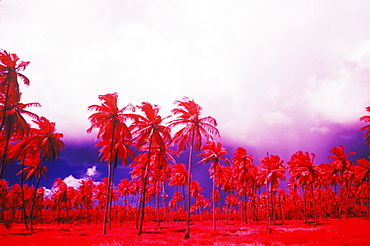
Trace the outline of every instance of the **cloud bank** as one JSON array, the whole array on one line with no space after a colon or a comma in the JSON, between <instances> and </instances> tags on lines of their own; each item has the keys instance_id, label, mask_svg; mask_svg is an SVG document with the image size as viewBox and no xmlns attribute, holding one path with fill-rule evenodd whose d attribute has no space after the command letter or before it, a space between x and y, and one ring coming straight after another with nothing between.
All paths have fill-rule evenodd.
<instances>
[{"instance_id":1,"label":"cloud bank","mask_svg":"<svg viewBox=\"0 0 370 246\"><path fill-rule=\"evenodd\" d=\"M0 26L0 47L18 54L22 59L32 61L25 73L31 80L31 87L22 89L24 102L39 101L44 108L33 110L57 122L58 131L63 132L68 141L90 138L85 131L89 127L87 106L98 103L98 95L118 91L121 108L128 102L135 104L145 101L160 104L164 115L169 114L173 101L186 96L193 97L204 109L204 115L211 115L217 119L223 140L253 147L279 145L282 141L293 148L300 148L303 140L314 144L325 136L331 136L344 127L356 125L369 101L370 87L368 83L370 72L370 33L367 26L370 20L368 1L311 1L307 2L287 1L270 2L264 1L189 1L164 2L160 1L74 1L68 0L56 2L11 0L2 2Z\"/></svg>"}]
</instances>

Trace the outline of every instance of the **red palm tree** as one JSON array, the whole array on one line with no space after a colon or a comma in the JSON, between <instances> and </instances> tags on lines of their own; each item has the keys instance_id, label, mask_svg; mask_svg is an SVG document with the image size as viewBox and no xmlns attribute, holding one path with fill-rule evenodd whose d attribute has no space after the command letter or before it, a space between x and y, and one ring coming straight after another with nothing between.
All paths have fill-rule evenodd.
<instances>
[{"instance_id":1,"label":"red palm tree","mask_svg":"<svg viewBox=\"0 0 370 246\"><path fill-rule=\"evenodd\" d=\"M257 177L258 171L257 167L253 165L253 161L254 155L247 155L247 150L239 146L233 154L232 163L233 174L236 182L241 189L241 207L242 221L246 221L246 211L245 205L246 201L246 197L248 186L252 185Z\"/></svg>"},{"instance_id":2,"label":"red palm tree","mask_svg":"<svg viewBox=\"0 0 370 246\"><path fill-rule=\"evenodd\" d=\"M216 193L215 188L216 190L216 178L217 180L221 178L218 174L220 168L219 166L219 162L222 161L226 162L228 164L230 161L226 158L222 156L226 154L227 154L227 150L224 148L220 142L210 141L209 141L204 145L202 147L202 153L198 154L199 157L203 157L203 159L197 163L204 163L211 162L211 166L209 170L213 183L212 189L213 193L213 199L212 197L213 203L213 229L216 230L216 212L215 208L216 196L215 198Z\"/></svg>"},{"instance_id":3,"label":"red palm tree","mask_svg":"<svg viewBox=\"0 0 370 246\"><path fill-rule=\"evenodd\" d=\"M361 131L365 130L366 132L364 136L365 140L370 147L370 125L367 125L363 127L359 130ZM363 121L367 123L370 123L370 116L362 116L360 119L360 121ZM366 106L366 110L369 114L370 112L370 106L368 106L367 108Z\"/></svg>"},{"instance_id":4,"label":"red palm tree","mask_svg":"<svg viewBox=\"0 0 370 246\"><path fill-rule=\"evenodd\" d=\"M5 222L4 214L6 209L6 205L8 200L7 197L9 190L9 184L6 180L2 179L0 179L0 222Z\"/></svg>"},{"instance_id":5,"label":"red palm tree","mask_svg":"<svg viewBox=\"0 0 370 246\"><path fill-rule=\"evenodd\" d=\"M60 150L64 148L64 144L62 140L63 134L61 133L56 133L55 122L51 122L44 117L40 117L39 120L32 121L39 127L37 128L32 128L33 131L30 134L31 138L30 145L35 146L41 155L32 156L35 153L31 153L31 156L32 163L30 163L29 170L26 169L26 172L31 173L33 178L37 177L37 181L33 197L33 200L30 211L30 227L33 231L32 220L32 215L37 192L38 187L41 179L41 174L46 175L47 167L45 167L45 163L49 161L53 161L60 156ZM30 177L26 175L26 180ZM35 172L31 171L35 169ZM32 160L36 159L36 161Z\"/></svg>"},{"instance_id":6,"label":"red palm tree","mask_svg":"<svg viewBox=\"0 0 370 246\"><path fill-rule=\"evenodd\" d=\"M98 112L92 114L89 118L92 126L86 131L90 132L95 128L99 129L97 136L98 139L102 139L95 146L101 146L100 153L102 157L101 160L107 161L108 167L108 182L107 189L108 199L106 199L103 228L103 233L106 234L106 226L108 219L108 212L111 207L113 187L114 177L114 170L117 166L119 157L124 165L126 165L128 156L134 157L132 150L129 147L132 138L131 133L126 123L127 120L136 120L138 115L124 113L131 105L127 106L120 110L117 105L118 93L114 93L110 94L101 95L97 98L102 101L101 105L92 105L88 107L88 110L93 110Z\"/></svg>"},{"instance_id":7,"label":"red palm tree","mask_svg":"<svg viewBox=\"0 0 370 246\"><path fill-rule=\"evenodd\" d=\"M180 163L173 165L171 172L171 174L170 179L168 184L171 186L176 186L177 192L180 194L178 190L178 187L182 186L183 188L183 198L185 195L185 187L188 182L188 172L184 164L178 164ZM183 200L184 199L180 200L183 201Z\"/></svg>"},{"instance_id":8,"label":"red palm tree","mask_svg":"<svg viewBox=\"0 0 370 246\"><path fill-rule=\"evenodd\" d=\"M0 95L0 109L2 113L7 116L3 117L2 126L3 131L1 132L3 136L4 144L4 149L1 157L0 174L0 178L2 177L3 171L7 163L8 153L10 142L13 136L15 141L18 141L29 134L30 127L23 116L24 114L35 120L40 119L37 115L27 110L28 107L40 107L40 103L30 103L24 104L19 102L20 97L11 96L7 101L6 104L1 103L6 100Z\"/></svg>"},{"instance_id":9,"label":"red palm tree","mask_svg":"<svg viewBox=\"0 0 370 246\"><path fill-rule=\"evenodd\" d=\"M191 172L193 153L193 149L199 151L201 147L202 143L202 136L206 137L207 140L212 139L212 136L219 136L219 132L217 128L217 124L216 120L212 117L201 117L201 113L202 107L191 99L186 97L181 100L175 101L178 107L171 111L177 118L169 123L169 127L173 128L178 127L182 127L175 134L173 138L173 143L177 145L177 149L178 153L183 152L188 146L190 147L188 167L188 178L187 211L187 218L185 238L190 238L190 194Z\"/></svg>"},{"instance_id":10,"label":"red palm tree","mask_svg":"<svg viewBox=\"0 0 370 246\"><path fill-rule=\"evenodd\" d=\"M144 198L146 195L148 180L148 169L152 160L153 151L153 147L165 148L166 144L170 143L171 139L170 128L163 125L163 118L159 114L159 109L160 109L158 105L153 105L147 102L142 102L142 104L137 107L143 112L145 116L138 116L137 120L133 122L130 128L132 129L138 149L143 150L145 145L149 147L147 148L148 154L147 163L146 161L144 171L142 178L142 197L140 205L140 223L138 235L141 235L143 231L143 226L145 210L145 200Z\"/></svg>"},{"instance_id":11,"label":"red palm tree","mask_svg":"<svg viewBox=\"0 0 370 246\"><path fill-rule=\"evenodd\" d=\"M365 186L367 191L367 215L368 221L370 218L370 205L369 207L370 201L370 161L364 158L362 158L357 161L357 163L360 165L355 167L355 171L357 180L359 180L360 184L365 184L366 179L367 181L367 185ZM367 158L370 159L370 156Z\"/></svg>"},{"instance_id":12,"label":"red palm tree","mask_svg":"<svg viewBox=\"0 0 370 246\"><path fill-rule=\"evenodd\" d=\"M343 194L347 192L346 191L351 180L350 180L352 176L354 166L351 160L346 159L351 155L355 154L355 152L351 152L347 154L345 154L345 150L344 146L340 145L339 147L335 147L329 151L329 152L333 154L332 156L328 156L328 158L334 159L330 162L330 164L335 171L336 173L340 173L341 178L339 181L341 189L339 204L338 218L341 219L341 215L343 199Z\"/></svg>"},{"instance_id":13,"label":"red palm tree","mask_svg":"<svg viewBox=\"0 0 370 246\"><path fill-rule=\"evenodd\" d=\"M234 192L236 189L235 177L234 177L232 168L229 166L220 166L222 169L222 174L220 180L221 189L222 191L227 193L227 197L231 198L230 196L232 192ZM232 205L232 203L227 203L225 198L225 202L227 206L226 215L226 224L228 224L228 218L230 205Z\"/></svg>"},{"instance_id":14,"label":"red palm tree","mask_svg":"<svg viewBox=\"0 0 370 246\"><path fill-rule=\"evenodd\" d=\"M281 158L276 155L266 156L268 157L264 157L261 161L262 164L261 168L262 170L261 175L266 182L267 188L267 199L268 203L267 207L268 215L268 227L267 229L270 234L271 230L271 219L275 219L275 212L274 199L273 199L275 191L279 188L280 180L286 180L285 173L285 168L283 165L284 161L279 159Z\"/></svg>"},{"instance_id":15,"label":"red palm tree","mask_svg":"<svg viewBox=\"0 0 370 246\"><path fill-rule=\"evenodd\" d=\"M308 223L307 219L306 206L306 196L307 198L306 190L311 189L312 196L311 196L314 202L315 220L315 227L317 223L317 217L316 202L314 198L314 183L318 181L319 176L319 172L318 168L314 164L315 154L306 152L299 151L293 155L288 163L289 167L289 174L297 181L298 186L302 187L304 199L304 217L305 223Z\"/></svg>"},{"instance_id":16,"label":"red palm tree","mask_svg":"<svg viewBox=\"0 0 370 246\"><path fill-rule=\"evenodd\" d=\"M167 223L166 195L165 192L165 183L170 179L172 166L172 165L177 163L173 156L176 155L176 152L170 149L166 148L166 146L152 146L152 155L151 160L154 164L155 171L153 177L153 182L156 182L157 191L156 196L156 200L158 228L160 230L159 207L159 197L162 192L162 200L164 211L164 215Z\"/></svg>"},{"instance_id":17,"label":"red palm tree","mask_svg":"<svg viewBox=\"0 0 370 246\"><path fill-rule=\"evenodd\" d=\"M54 202L55 207L57 212L57 218L58 224L59 224L61 220L61 216L60 214L63 209L66 213L67 221L68 219L68 212L67 207L68 199L67 192L68 188L66 184L61 178L57 178L54 182L52 188L53 193L52 195L52 199Z\"/></svg>"},{"instance_id":18,"label":"red palm tree","mask_svg":"<svg viewBox=\"0 0 370 246\"><path fill-rule=\"evenodd\" d=\"M92 180L93 179L88 178L80 181L80 185L77 189L77 199L76 199L80 208L80 218L82 214L83 216L83 209L86 209L86 214L87 222L90 223L90 212L92 208L93 202L93 194L94 186L95 186Z\"/></svg>"},{"instance_id":19,"label":"red palm tree","mask_svg":"<svg viewBox=\"0 0 370 246\"><path fill-rule=\"evenodd\" d=\"M0 130L1 132L6 121L7 114L6 113L10 104L9 103L10 98L14 102L19 102L20 98L20 95L18 79L19 77L23 81L25 85L29 85L31 83L27 77L20 73L22 71L28 66L29 62L24 62L20 61L17 55L9 53L4 50L0 50L0 90L2 109L1 116L2 122L1 120Z\"/></svg>"}]
</instances>

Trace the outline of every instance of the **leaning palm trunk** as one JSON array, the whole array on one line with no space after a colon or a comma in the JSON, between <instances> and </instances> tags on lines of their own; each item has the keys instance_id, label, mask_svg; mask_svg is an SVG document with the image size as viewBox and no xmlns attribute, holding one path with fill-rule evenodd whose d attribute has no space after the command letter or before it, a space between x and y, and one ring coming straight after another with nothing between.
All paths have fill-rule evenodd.
<instances>
[{"instance_id":1,"label":"leaning palm trunk","mask_svg":"<svg viewBox=\"0 0 370 246\"><path fill-rule=\"evenodd\" d=\"M34 208L36 201L37 190L39 186L41 178L41 173L37 178L37 182L35 187L32 199L32 201L30 209L30 216L29 214L30 222L30 229L32 233L33 231L33 214ZM44 160L43 163L41 167L41 169L44 164Z\"/></svg>"},{"instance_id":2,"label":"leaning palm trunk","mask_svg":"<svg viewBox=\"0 0 370 246\"><path fill-rule=\"evenodd\" d=\"M212 212L213 224L213 230L216 230L216 210L215 205L216 201L214 200L216 199L215 192L216 194L215 189L215 181L213 178L212 187L212 192L213 190L212 199L213 201L212 206L212 210L213 214Z\"/></svg>"},{"instance_id":3,"label":"leaning palm trunk","mask_svg":"<svg viewBox=\"0 0 370 246\"><path fill-rule=\"evenodd\" d=\"M114 121L113 125L111 142L110 151L110 160L108 164L108 178L107 191L107 195L105 207L104 216L103 229L103 233L105 234L107 233L106 226L108 219L108 213L111 202L111 187L113 168L112 169L113 158L114 140L114 135L116 126L116 122Z\"/></svg>"},{"instance_id":4,"label":"leaning palm trunk","mask_svg":"<svg viewBox=\"0 0 370 246\"><path fill-rule=\"evenodd\" d=\"M108 177L107 192L106 205L105 203L104 214L103 231L104 234L108 233L107 232L106 228L108 220L108 213L110 205L111 193L111 181L112 167L110 163L108 166Z\"/></svg>"},{"instance_id":5,"label":"leaning palm trunk","mask_svg":"<svg viewBox=\"0 0 370 246\"><path fill-rule=\"evenodd\" d=\"M22 207L23 220L26 230L30 230L29 229L27 221L26 209L25 202L24 186L24 162L25 160L22 161L21 179L20 181L21 185L21 191Z\"/></svg>"},{"instance_id":6,"label":"leaning palm trunk","mask_svg":"<svg viewBox=\"0 0 370 246\"><path fill-rule=\"evenodd\" d=\"M160 193L159 188L159 179L157 180L156 193L156 209L157 223L157 227L159 231L160 229L160 218L159 203L159 197Z\"/></svg>"},{"instance_id":7,"label":"leaning palm trunk","mask_svg":"<svg viewBox=\"0 0 370 246\"><path fill-rule=\"evenodd\" d=\"M187 216L186 227L185 238L190 238L190 203L191 196L190 192L191 176L192 158L193 153L194 137L194 131L193 129L192 134L191 143L189 155L188 170L188 185L187 204Z\"/></svg>"},{"instance_id":8,"label":"leaning palm trunk","mask_svg":"<svg viewBox=\"0 0 370 246\"><path fill-rule=\"evenodd\" d=\"M143 226L145 211L145 205L147 181L148 181L148 172L150 164L151 154L151 150L153 138L153 134L151 134L150 137L148 153L148 159L146 163L143 180L142 187L142 198L140 202L141 211L139 207L139 211L140 216L139 221L139 230L138 235L141 235L143 231Z\"/></svg>"},{"instance_id":9,"label":"leaning palm trunk","mask_svg":"<svg viewBox=\"0 0 370 246\"><path fill-rule=\"evenodd\" d=\"M2 162L0 168L0 179L2 179L2 177L3 171L7 163L7 157L8 147L11 135L11 129L9 126L6 130L6 137L5 146L3 151Z\"/></svg>"}]
</instances>

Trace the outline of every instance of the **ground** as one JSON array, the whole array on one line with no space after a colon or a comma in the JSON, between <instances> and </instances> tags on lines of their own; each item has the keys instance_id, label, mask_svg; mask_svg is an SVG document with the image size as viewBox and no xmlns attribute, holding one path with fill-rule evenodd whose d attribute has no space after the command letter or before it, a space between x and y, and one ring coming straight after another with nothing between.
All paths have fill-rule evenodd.
<instances>
[{"instance_id":1,"label":"ground","mask_svg":"<svg viewBox=\"0 0 370 246\"><path fill-rule=\"evenodd\" d=\"M10 230L6 230L3 226L0 230L0 245L46 245L50 246L69 245L95 245L99 246L118 245L230 245L352 245L370 245L370 221L359 218L353 218L341 221L333 219L320 221L316 227L312 224L303 224L302 221L288 221L282 224L272 226L273 232L268 235L265 223L242 224L239 222L233 222L229 225L217 225L217 231L212 230L212 221L202 222L195 222L191 224L191 237L188 239L184 239L185 227L185 222L179 222L169 223L166 227L165 223L161 223L161 230L157 230L157 224L153 222L145 222L144 227L144 233L140 236L137 235L137 231L133 222L125 224L121 227L114 225L112 230L108 230L107 236L102 233L102 225L36 225L36 228L32 234L24 229L24 225L17 225L13 224Z\"/></svg>"}]
</instances>

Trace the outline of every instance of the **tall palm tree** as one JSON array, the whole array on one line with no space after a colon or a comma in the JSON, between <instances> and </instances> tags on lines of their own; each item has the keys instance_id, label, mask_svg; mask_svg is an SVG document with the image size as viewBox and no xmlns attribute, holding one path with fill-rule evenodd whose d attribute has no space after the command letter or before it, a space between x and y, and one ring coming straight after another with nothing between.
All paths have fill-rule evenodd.
<instances>
[{"instance_id":1,"label":"tall palm tree","mask_svg":"<svg viewBox=\"0 0 370 246\"><path fill-rule=\"evenodd\" d=\"M298 185L302 187L304 199L304 215L305 223L308 223L307 219L306 208L306 196L307 198L306 192L307 188L311 189L312 198L314 203L315 221L315 227L317 224L317 216L316 203L314 193L314 183L318 181L319 176L319 172L318 168L314 164L315 154L306 152L299 151L294 154L293 155L288 163L289 167L289 173L296 181Z\"/></svg>"},{"instance_id":2,"label":"tall palm tree","mask_svg":"<svg viewBox=\"0 0 370 246\"><path fill-rule=\"evenodd\" d=\"M39 117L35 114L27 110L27 108L32 107L41 107L40 103L30 103L24 104L19 102L20 97L13 97L13 96L7 99L7 105L0 103L1 114L2 113L6 115L6 117L3 117L2 126L3 130L2 133L5 141L4 150L1 156L0 174L0 178L2 177L3 171L7 163L9 144L12 138L12 137L16 137L16 141L26 136L30 132L30 127L23 116L26 115L34 120L38 120ZM5 100L0 94L0 102Z\"/></svg>"},{"instance_id":3,"label":"tall palm tree","mask_svg":"<svg viewBox=\"0 0 370 246\"><path fill-rule=\"evenodd\" d=\"M262 169L261 176L266 180L267 190L267 196L268 194L267 200L269 204L267 210L268 208L268 229L267 229L270 234L271 230L271 226L270 228L271 219L275 219L275 212L274 199L273 199L275 191L278 189L281 180L286 180L285 173L286 168L283 165L284 161L280 159L280 157L276 155L270 155L272 156L267 155L267 157L264 157L261 161L262 164L261 169Z\"/></svg>"},{"instance_id":4,"label":"tall palm tree","mask_svg":"<svg viewBox=\"0 0 370 246\"><path fill-rule=\"evenodd\" d=\"M365 136L364 135L365 140L370 147L370 125L367 125L363 127L359 130L361 131L365 130L366 131ZM370 123L370 116L362 116L360 119L360 121L363 121L367 123ZM369 114L370 112L370 106L368 106L367 108L366 106L366 110Z\"/></svg>"},{"instance_id":5,"label":"tall palm tree","mask_svg":"<svg viewBox=\"0 0 370 246\"><path fill-rule=\"evenodd\" d=\"M360 181L360 184L364 184L367 179L367 218L369 221L370 217L370 161L364 158L362 158L357 161L357 163L360 165L356 166L356 167L355 171L357 179ZM370 159L370 156L367 158Z\"/></svg>"},{"instance_id":6,"label":"tall palm tree","mask_svg":"<svg viewBox=\"0 0 370 246\"><path fill-rule=\"evenodd\" d=\"M216 179L220 179L222 177L217 177L218 171L219 168L220 170L219 163L221 161L223 161L228 164L230 161L226 158L222 156L228 153L226 149L224 148L220 142L210 141L209 141L204 145L202 147L202 153L198 154L199 157L203 157L204 158L197 163L205 163L210 162L212 163L209 172L210 172L213 183L212 187L213 195L213 229L216 230L216 220L215 201L216 203L215 194L215 189Z\"/></svg>"},{"instance_id":7,"label":"tall palm tree","mask_svg":"<svg viewBox=\"0 0 370 246\"><path fill-rule=\"evenodd\" d=\"M33 229L32 218L34 205L35 205L37 190L41 179L41 175L43 175L47 178L46 173L49 169L44 164L49 161L53 161L60 156L60 150L64 148L64 144L62 140L63 134L61 133L56 133L55 122L51 122L43 116L38 119L33 121L39 127L31 129L29 145L27 148L34 148L35 152L29 152L26 161L28 161L27 166L24 170L18 173L19 174L25 171L26 175L24 178L29 180L36 179L35 188L33 196L32 201L30 212L30 227L32 231Z\"/></svg>"},{"instance_id":8,"label":"tall palm tree","mask_svg":"<svg viewBox=\"0 0 370 246\"><path fill-rule=\"evenodd\" d=\"M153 176L153 182L156 182L157 191L156 194L157 219L158 223L158 229L160 229L159 208L159 198L161 191L163 199L162 199L165 217L167 223L166 195L165 192L165 183L171 178L171 173L172 165L176 164L176 161L173 156L178 154L173 150L169 149L165 146L153 146L152 149L153 153L152 154L152 161L155 166L155 172Z\"/></svg>"},{"instance_id":9,"label":"tall palm tree","mask_svg":"<svg viewBox=\"0 0 370 246\"><path fill-rule=\"evenodd\" d=\"M235 177L234 177L232 168L229 166L221 166L222 168L222 175L220 179L220 183L221 189L222 191L227 193L227 197L229 197L229 202L226 202L226 198L225 201L226 206L227 204L226 215L226 224L228 224L229 206L233 203L231 193L235 191L236 189Z\"/></svg>"},{"instance_id":10,"label":"tall palm tree","mask_svg":"<svg viewBox=\"0 0 370 246\"><path fill-rule=\"evenodd\" d=\"M162 148L167 144L171 142L171 137L170 128L163 125L163 118L159 114L159 109L160 109L158 105L153 105L147 102L142 102L142 105L137 106L144 114L144 116L138 116L136 121L134 121L130 127L132 129L132 133L135 137L136 144L139 150L143 150L143 148L146 144L148 147L148 155L147 162L145 165L144 173L142 177L142 197L140 205L140 222L138 235L141 235L143 231L143 226L145 210L145 198L147 189L148 175L148 169L150 165L153 148L155 146Z\"/></svg>"},{"instance_id":11,"label":"tall palm tree","mask_svg":"<svg viewBox=\"0 0 370 246\"><path fill-rule=\"evenodd\" d=\"M192 99L185 97L181 100L173 102L178 106L171 111L177 118L173 120L169 123L169 127L173 128L180 127L180 128L174 135L173 140L173 144L177 144L177 149L178 153L182 153L187 147L190 147L188 166L188 181L187 188L188 186L187 203L187 218L185 238L190 238L190 194L191 172L193 153L193 149L199 151L202 145L202 138L203 136L208 140L212 139L212 136L220 136L217 126L217 122L214 118L209 116L205 117L201 117L201 113L202 107Z\"/></svg>"},{"instance_id":12,"label":"tall palm tree","mask_svg":"<svg viewBox=\"0 0 370 246\"><path fill-rule=\"evenodd\" d=\"M90 212L92 208L93 202L94 204L93 197L94 184L91 178L87 178L80 181L80 185L77 189L77 194L76 199L80 208L80 215L84 214L83 213L83 209L86 209L86 213L88 214L86 216L88 224L90 221Z\"/></svg>"},{"instance_id":13,"label":"tall palm tree","mask_svg":"<svg viewBox=\"0 0 370 246\"><path fill-rule=\"evenodd\" d=\"M254 155L247 154L247 150L239 146L233 154L232 161L232 167L234 175L236 182L241 188L241 215L242 221L246 221L246 213L245 209L246 197L246 193L248 186L248 184L252 184L257 177L258 171L257 167L253 165L253 161Z\"/></svg>"},{"instance_id":14,"label":"tall palm tree","mask_svg":"<svg viewBox=\"0 0 370 246\"><path fill-rule=\"evenodd\" d=\"M7 51L0 49L0 94L2 97L1 103L4 107L2 109L1 116L1 120L0 131L2 131L4 125L7 117L6 111L9 104L9 99L12 99L14 101L19 102L20 98L20 95L18 79L19 77L23 81L25 85L29 85L31 83L27 77L20 73L22 71L28 66L29 62L24 62L20 61L17 55L9 53Z\"/></svg>"},{"instance_id":15,"label":"tall palm tree","mask_svg":"<svg viewBox=\"0 0 370 246\"><path fill-rule=\"evenodd\" d=\"M88 110L98 111L89 116L89 119L91 123L91 127L86 132L91 132L94 128L98 128L97 138L102 140L96 144L95 147L101 146L100 152L101 156L101 161L107 161L108 167L108 180L107 191L108 199L106 199L103 228L103 233L106 234L106 226L108 219L108 212L111 206L114 174L114 170L117 166L119 157L124 165L126 165L128 156L134 157L134 154L129 147L132 137L131 132L126 124L126 120L136 120L137 116L136 114L125 114L126 109L133 108L129 105L121 109L119 109L117 105L118 93L113 93L111 94L99 95L99 100L102 101L101 105L92 105L88 107Z\"/></svg>"},{"instance_id":16,"label":"tall palm tree","mask_svg":"<svg viewBox=\"0 0 370 246\"><path fill-rule=\"evenodd\" d=\"M355 152L351 152L347 154L345 154L345 150L344 146L340 145L339 147L335 147L330 150L329 152L333 154L332 156L328 156L329 159L333 159L330 163L330 164L335 171L336 172L340 173L341 179L339 180L341 189L339 204L338 218L341 219L341 214L343 199L343 195L346 191L348 187L350 181L351 173L353 173L354 164L350 160L346 159L351 155L355 154Z\"/></svg>"}]
</instances>

